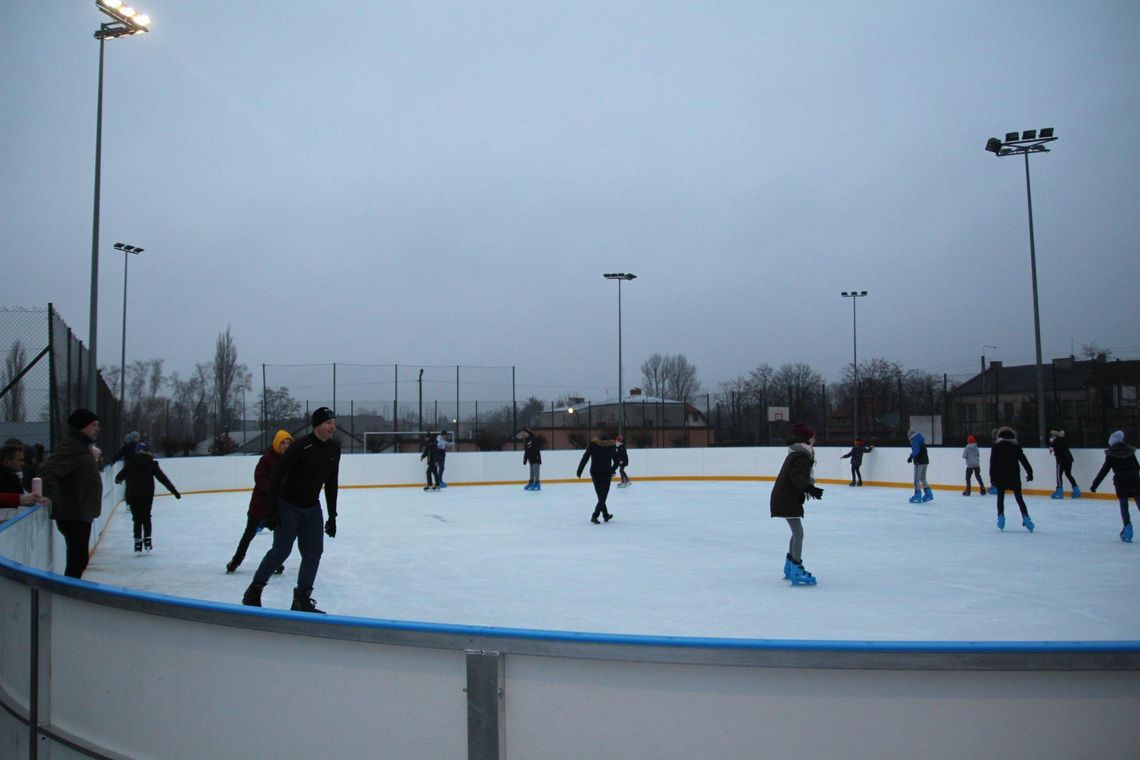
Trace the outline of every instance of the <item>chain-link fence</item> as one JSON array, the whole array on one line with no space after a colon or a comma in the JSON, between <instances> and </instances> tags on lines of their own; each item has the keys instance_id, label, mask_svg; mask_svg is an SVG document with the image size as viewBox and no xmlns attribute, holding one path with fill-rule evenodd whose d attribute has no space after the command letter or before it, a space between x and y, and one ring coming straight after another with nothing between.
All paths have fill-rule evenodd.
<instances>
[{"instance_id":1,"label":"chain-link fence","mask_svg":"<svg viewBox=\"0 0 1140 760\"><path fill-rule=\"evenodd\" d=\"M73 409L90 406L86 396L89 352L50 304L45 308L0 308L0 348L3 352L3 368L0 372L0 434L4 439L17 438L27 445L42 445L51 452L65 434L67 419ZM119 403L100 374L97 378L95 412L101 420L101 431L96 445L111 455L123 438L119 420Z\"/></svg>"}]
</instances>

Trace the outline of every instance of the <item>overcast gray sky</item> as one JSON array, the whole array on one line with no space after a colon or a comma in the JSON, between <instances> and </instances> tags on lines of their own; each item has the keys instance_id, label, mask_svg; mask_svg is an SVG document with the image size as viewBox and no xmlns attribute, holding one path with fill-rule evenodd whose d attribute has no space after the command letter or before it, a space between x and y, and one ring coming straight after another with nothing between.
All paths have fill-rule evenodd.
<instances>
[{"instance_id":1,"label":"overcast gray sky","mask_svg":"<svg viewBox=\"0 0 1140 760\"><path fill-rule=\"evenodd\" d=\"M707 390L762 363L807 362L832 381L852 359L852 304L839 291L866 288L858 310L859 354L963 379L976 369L980 356L1031 364L1034 351L1024 164L984 152L985 139L1013 130L1055 127L1053 151L1030 159L1045 360L1094 341L1123 358L1140 357L1140 191L1140 4L1133 2L423 2L259 0L138 0L153 20L152 33L107 42L104 117L99 362L119 363L123 260L110 246L120 240L147 249L130 264L127 361L158 357L183 374L212 357L215 336L230 325L246 365L317 362L517 366L520 393L606 395L616 391L617 287L601 274L628 270L639 278L622 286L625 387L638 383L640 363L653 352L685 354ZM98 44L91 36L103 18L91 0L6 0L0 37L1 305L38 307L52 301L81 338L87 341Z\"/></svg>"}]
</instances>

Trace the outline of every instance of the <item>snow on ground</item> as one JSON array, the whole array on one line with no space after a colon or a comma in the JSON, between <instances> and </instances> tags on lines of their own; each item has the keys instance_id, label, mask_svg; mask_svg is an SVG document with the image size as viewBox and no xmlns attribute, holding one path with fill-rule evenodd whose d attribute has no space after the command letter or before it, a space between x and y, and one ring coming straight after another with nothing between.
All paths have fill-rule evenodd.
<instances>
[{"instance_id":1,"label":"snow on ground","mask_svg":"<svg viewBox=\"0 0 1140 760\"><path fill-rule=\"evenodd\" d=\"M930 504L908 504L909 489L828 487L822 502L808 501L805 523L804 565L820 579L817 587L790 587L781 574L790 531L785 521L768 517L769 482L642 482L610 492L614 522L596 526L587 521L594 506L593 488L585 478L579 483L548 484L535 494L514 486L452 486L434 494L411 488L341 489L337 539L327 539L314 594L320 608L341 615L457 624L633 634L788 639L1001 641L1140 640L1140 608L1134 596L1140 576L1140 544L1121 543L1118 506L1113 501L1027 498L1036 533L1022 529L1015 504L1007 497L1007 530L995 528L995 497L940 491ZM144 591L237 604L272 539L268 531L256 537L244 564L231 576L224 571L243 529L248 492L157 497L154 510L154 552L138 557L132 552L131 518L124 504L117 506L84 579ZM264 606L288 609L299 559L295 548L284 576L273 578L263 594Z\"/></svg>"}]
</instances>

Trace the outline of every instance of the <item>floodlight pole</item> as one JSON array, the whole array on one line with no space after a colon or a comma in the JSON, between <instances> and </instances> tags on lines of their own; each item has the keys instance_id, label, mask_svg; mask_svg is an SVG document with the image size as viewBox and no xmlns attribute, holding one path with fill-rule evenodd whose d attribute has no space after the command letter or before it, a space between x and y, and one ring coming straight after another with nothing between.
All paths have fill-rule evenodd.
<instances>
[{"instance_id":1,"label":"floodlight pole","mask_svg":"<svg viewBox=\"0 0 1140 760\"><path fill-rule=\"evenodd\" d=\"M857 440L859 436L858 425L858 376L857 353L857 320L856 305L858 297L867 297L868 291L843 291L840 296L850 298L852 302L853 312L853 368L854 372L853 399L853 437Z\"/></svg>"},{"instance_id":2,"label":"floodlight pole","mask_svg":"<svg viewBox=\"0 0 1140 760\"><path fill-rule=\"evenodd\" d=\"M1041 129L1039 136L1037 130L1026 130L1020 135L1015 132L1007 133L1005 141L990 137L985 149L999 157L1019 155L1024 155L1028 214L1034 327L1035 335L1037 422L1040 446L1046 447L1044 372L1042 356L1036 257L1029 162L1029 153L1050 152L1044 144L1056 140L1053 128Z\"/></svg>"},{"instance_id":3,"label":"floodlight pole","mask_svg":"<svg viewBox=\"0 0 1140 760\"><path fill-rule=\"evenodd\" d=\"M619 350L618 354L619 373L618 382L619 409L618 434L623 436L625 419L624 410L623 377L622 356L622 308L621 285L623 280L627 281L636 279L636 275L629 273L605 273L604 278L618 281L618 324Z\"/></svg>"},{"instance_id":4,"label":"floodlight pole","mask_svg":"<svg viewBox=\"0 0 1140 760\"><path fill-rule=\"evenodd\" d=\"M125 356L127 313L127 295L129 255L142 253L145 249L135 246L116 242L113 247L124 253L124 276L121 345L120 376L119 410L118 419L119 424L118 431L120 435L124 431L125 404Z\"/></svg>"}]
</instances>

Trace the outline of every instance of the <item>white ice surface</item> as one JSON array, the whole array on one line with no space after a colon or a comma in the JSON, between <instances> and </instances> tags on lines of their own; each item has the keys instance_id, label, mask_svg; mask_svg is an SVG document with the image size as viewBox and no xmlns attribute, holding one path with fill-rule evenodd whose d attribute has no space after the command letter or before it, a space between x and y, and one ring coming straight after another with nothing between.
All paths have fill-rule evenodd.
<instances>
[{"instance_id":1,"label":"white ice surface","mask_svg":"<svg viewBox=\"0 0 1140 760\"><path fill-rule=\"evenodd\" d=\"M1027 499L1037 532L1022 529L1015 503L1008 497L1006 531L995 528L995 498L940 491L930 504L908 504L909 491L885 488L828 487L823 502L808 501L805 522L804 565L820 579L817 587L790 587L781 575L789 534L786 521L768 517L769 483L715 482L642 482L610 492L613 523L593 526L588 520L594 504L592 487L585 478L579 483L549 484L536 494L514 486L453 486L434 494L408 488L340 490L338 538L327 539L314 594L320 608L340 615L440 623L631 634L776 639L971 641L1140 640L1140 544L1121 543L1119 511L1115 501ZM163 594L237 604L272 539L269 531L256 536L244 564L231 576L223 571L244 528L247 492L157 498L153 512L155 551L140 557L132 552L130 513L119 504L93 557L84 580ZM300 558L295 547L284 576L274 577L263 594L264 606L288 609Z\"/></svg>"}]
</instances>

